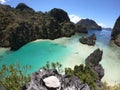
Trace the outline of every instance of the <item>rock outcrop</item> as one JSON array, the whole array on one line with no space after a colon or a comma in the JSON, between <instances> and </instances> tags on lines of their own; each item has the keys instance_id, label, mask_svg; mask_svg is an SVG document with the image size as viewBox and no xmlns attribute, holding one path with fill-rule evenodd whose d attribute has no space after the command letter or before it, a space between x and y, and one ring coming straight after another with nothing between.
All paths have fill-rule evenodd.
<instances>
[{"instance_id":1,"label":"rock outcrop","mask_svg":"<svg viewBox=\"0 0 120 90\"><path fill-rule=\"evenodd\" d=\"M98 77L99 77L98 82L96 82L100 88L101 86L102 88L102 84L101 80L104 75L104 70L101 64L100 63L101 59L102 60L103 51L99 50L101 49L97 49L87 57L85 61L85 64L90 67L93 71L94 72L95 72Z\"/></svg>"},{"instance_id":2,"label":"rock outcrop","mask_svg":"<svg viewBox=\"0 0 120 90\"><path fill-rule=\"evenodd\" d=\"M59 80L56 76L50 76L44 79L43 80L43 81L48 88L56 88L60 87L60 83L61 84Z\"/></svg>"},{"instance_id":3,"label":"rock outcrop","mask_svg":"<svg viewBox=\"0 0 120 90\"><path fill-rule=\"evenodd\" d=\"M70 20L67 13L63 10L61 9L55 8L53 9L49 12L50 16L54 17L56 21L61 22L70 22Z\"/></svg>"},{"instance_id":4,"label":"rock outcrop","mask_svg":"<svg viewBox=\"0 0 120 90\"><path fill-rule=\"evenodd\" d=\"M25 10L30 11L34 12L34 10L26 5L27 4L21 3L20 3L16 6L16 10L17 9L21 11L27 11Z\"/></svg>"},{"instance_id":5,"label":"rock outcrop","mask_svg":"<svg viewBox=\"0 0 120 90\"><path fill-rule=\"evenodd\" d=\"M110 39L114 40L114 43L119 46L120 46L120 16L119 16L115 23L114 27L113 28L111 36L112 38Z\"/></svg>"},{"instance_id":6,"label":"rock outcrop","mask_svg":"<svg viewBox=\"0 0 120 90\"><path fill-rule=\"evenodd\" d=\"M76 24L79 25L80 25L87 28L87 30L101 30L102 29L101 26L98 25L95 21L88 19L82 19Z\"/></svg>"},{"instance_id":7,"label":"rock outcrop","mask_svg":"<svg viewBox=\"0 0 120 90\"><path fill-rule=\"evenodd\" d=\"M57 72L57 70L49 69L40 69L40 70L32 74L31 79L27 84L23 86L22 90L93 90L93 88L86 83L82 83L79 78L73 75L72 76L68 74L69 75L62 75ZM98 86L99 87L101 88L103 85L101 81L101 80L104 75L104 70L101 64L100 63L101 59L102 61L103 50L102 52L99 48L97 49L86 58L85 63L86 66L90 67L90 68L93 72L98 77L96 81L95 82Z\"/></svg>"},{"instance_id":8,"label":"rock outcrop","mask_svg":"<svg viewBox=\"0 0 120 90\"><path fill-rule=\"evenodd\" d=\"M50 11L45 13L41 12L35 12L34 10L23 3L19 3L16 8L13 8L7 5L0 5L0 47L10 47L12 51L13 50L17 50L27 43L37 39L53 39L51 40L61 37L68 37L74 34L75 34L75 27L74 23L70 22L70 20L67 13L64 10L55 8Z\"/></svg>"},{"instance_id":9,"label":"rock outcrop","mask_svg":"<svg viewBox=\"0 0 120 90\"><path fill-rule=\"evenodd\" d=\"M96 35L94 34L88 37L82 37L78 40L83 44L86 44L92 46L96 45L95 44L96 39Z\"/></svg>"},{"instance_id":10,"label":"rock outcrop","mask_svg":"<svg viewBox=\"0 0 120 90\"><path fill-rule=\"evenodd\" d=\"M58 73L56 70L50 70L40 69L40 70L32 74L32 76L30 82L24 86L22 90L90 90L90 88L87 84L83 84L79 79L78 77L72 76L61 75L59 74Z\"/></svg>"}]
</instances>

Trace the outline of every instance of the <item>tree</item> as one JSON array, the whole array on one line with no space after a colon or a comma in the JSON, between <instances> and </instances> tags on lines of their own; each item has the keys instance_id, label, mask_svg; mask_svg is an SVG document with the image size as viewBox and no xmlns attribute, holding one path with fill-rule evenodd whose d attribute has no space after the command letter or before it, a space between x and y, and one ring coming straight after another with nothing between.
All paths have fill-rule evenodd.
<instances>
[{"instance_id":1,"label":"tree","mask_svg":"<svg viewBox=\"0 0 120 90\"><path fill-rule=\"evenodd\" d=\"M65 74L67 75L76 76L84 83L86 83L90 86L96 90L98 89L96 89L97 87L96 83L98 79L97 75L93 72L89 66L85 66L82 64L79 65L75 65L73 70L70 68L65 68Z\"/></svg>"},{"instance_id":2,"label":"tree","mask_svg":"<svg viewBox=\"0 0 120 90\"><path fill-rule=\"evenodd\" d=\"M51 62L47 61L45 66L41 67L44 69L55 69L60 73L64 72L63 71L62 64L58 63L60 62L54 62L56 63L53 62L49 63Z\"/></svg>"},{"instance_id":3,"label":"tree","mask_svg":"<svg viewBox=\"0 0 120 90\"><path fill-rule=\"evenodd\" d=\"M24 85L30 80L30 75L26 75L27 71L27 70L31 68L31 66L27 66L27 65L22 67L22 69L19 64L13 64L9 66L3 65L0 71L0 87L1 85L4 89L5 90L20 90L23 86Z\"/></svg>"}]
</instances>

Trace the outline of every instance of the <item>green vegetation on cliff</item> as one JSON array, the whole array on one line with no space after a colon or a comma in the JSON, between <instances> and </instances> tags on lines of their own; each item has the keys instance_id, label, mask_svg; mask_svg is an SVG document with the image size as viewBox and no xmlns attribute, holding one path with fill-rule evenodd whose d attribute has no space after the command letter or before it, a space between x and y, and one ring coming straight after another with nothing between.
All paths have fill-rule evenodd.
<instances>
[{"instance_id":1,"label":"green vegetation on cliff","mask_svg":"<svg viewBox=\"0 0 120 90\"><path fill-rule=\"evenodd\" d=\"M25 84L29 82L30 78L30 76L25 74L27 73L26 72L29 70L30 70L31 67L30 66L26 66L20 67L19 63L18 65L17 63L16 65L14 64L9 66L3 65L0 71L0 89L3 89L4 86L4 90L21 90L21 89ZM86 83L90 85L93 89L94 90L120 90L120 86L119 84L114 86L108 86L107 83L103 83L103 87L101 88L97 88L96 82L98 78L94 72L87 66L85 66L82 64L80 65L75 65L74 69L73 70L70 68L65 68L65 75L76 76L80 79L81 82L82 80L82 83ZM57 69L59 73L62 72L63 72L62 64L58 63L60 62L53 63L53 62L51 63L47 62L45 66L42 67L45 69Z\"/></svg>"},{"instance_id":2,"label":"green vegetation on cliff","mask_svg":"<svg viewBox=\"0 0 120 90\"><path fill-rule=\"evenodd\" d=\"M16 50L18 49L27 43L34 40L39 39L54 39L65 36L66 37L73 35L75 32L75 26L70 20L67 14L64 10L55 8L48 12L42 13L44 12L35 12L34 10L23 3L21 3L15 8L13 8L7 5L0 5L0 47L11 47L11 50Z\"/></svg>"},{"instance_id":3,"label":"green vegetation on cliff","mask_svg":"<svg viewBox=\"0 0 120 90\"><path fill-rule=\"evenodd\" d=\"M97 75L93 72L89 66L85 66L82 64L80 65L75 65L73 70L70 68L65 68L65 73L66 75L70 75L77 76L83 83L87 83L89 85L93 88L96 89L97 87L96 83L98 79Z\"/></svg>"},{"instance_id":4,"label":"green vegetation on cliff","mask_svg":"<svg viewBox=\"0 0 120 90\"><path fill-rule=\"evenodd\" d=\"M101 30L102 29L101 26L98 25L94 20L88 19L82 19L76 24L78 25L82 25L82 26L87 28L88 31L90 29L95 30Z\"/></svg>"}]
</instances>

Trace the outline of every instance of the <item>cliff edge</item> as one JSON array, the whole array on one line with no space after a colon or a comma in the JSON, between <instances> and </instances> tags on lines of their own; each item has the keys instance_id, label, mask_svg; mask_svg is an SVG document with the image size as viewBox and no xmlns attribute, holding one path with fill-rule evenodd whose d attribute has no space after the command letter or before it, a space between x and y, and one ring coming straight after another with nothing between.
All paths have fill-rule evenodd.
<instances>
[{"instance_id":1,"label":"cliff edge","mask_svg":"<svg viewBox=\"0 0 120 90\"><path fill-rule=\"evenodd\" d=\"M111 36L112 38L110 39L114 40L114 43L118 46L120 47L120 16L119 16L115 23L114 27L113 28Z\"/></svg>"}]
</instances>

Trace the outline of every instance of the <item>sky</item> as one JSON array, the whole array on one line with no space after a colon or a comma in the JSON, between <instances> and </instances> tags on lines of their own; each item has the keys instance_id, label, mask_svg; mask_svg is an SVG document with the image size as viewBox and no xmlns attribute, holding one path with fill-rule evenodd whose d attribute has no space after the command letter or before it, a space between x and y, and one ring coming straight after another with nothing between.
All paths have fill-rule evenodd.
<instances>
[{"instance_id":1,"label":"sky","mask_svg":"<svg viewBox=\"0 0 120 90\"><path fill-rule=\"evenodd\" d=\"M113 28L115 22L118 17L119 15L120 17L120 0L0 0L0 3L3 4L11 5L12 7L16 7L20 2L24 3L35 10L36 11L40 11L44 12L49 11L54 8L59 8L65 10L68 14L72 22L76 23L77 22L81 19L83 19L88 18L93 20L97 22L97 24L98 24L104 27L109 27Z\"/></svg>"}]
</instances>

